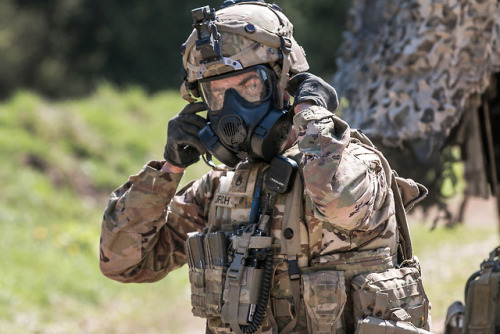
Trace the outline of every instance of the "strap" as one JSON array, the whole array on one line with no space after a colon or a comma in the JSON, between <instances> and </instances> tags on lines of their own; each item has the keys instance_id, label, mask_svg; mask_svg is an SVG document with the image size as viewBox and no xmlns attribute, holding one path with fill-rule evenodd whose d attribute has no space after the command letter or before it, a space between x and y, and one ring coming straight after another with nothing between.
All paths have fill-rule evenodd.
<instances>
[{"instance_id":1,"label":"strap","mask_svg":"<svg viewBox=\"0 0 500 334\"><path fill-rule=\"evenodd\" d=\"M397 185L395 174L391 171L391 187L393 194L395 205L395 213L398 226L400 240L399 241L401 248L401 253L398 257L399 263L401 263L406 260L412 260L413 254L410 233L405 209L403 203L402 198Z\"/></svg>"},{"instance_id":2,"label":"strap","mask_svg":"<svg viewBox=\"0 0 500 334\"><path fill-rule=\"evenodd\" d=\"M282 225L282 246L282 252L288 255L297 255L301 253L300 234L299 236L300 228L300 218L302 215L302 198L303 188L300 173L297 173L293 184L292 191L288 194L286 199Z\"/></svg>"},{"instance_id":3,"label":"strap","mask_svg":"<svg viewBox=\"0 0 500 334\"><path fill-rule=\"evenodd\" d=\"M291 65L291 52L292 42L288 37L280 36L281 45L281 49L283 56L281 73L279 75L280 77L279 82L279 86L283 88L278 90L278 96L280 104L280 108L284 108L284 102L283 93L286 89L289 77L289 73Z\"/></svg>"},{"instance_id":4,"label":"strap","mask_svg":"<svg viewBox=\"0 0 500 334\"><path fill-rule=\"evenodd\" d=\"M243 334L243 332L240 327L238 321L238 312L239 308L240 307L236 306L235 307L231 307L229 310L229 323L231 328L235 333L239 334ZM230 286L230 299L229 301L230 305L239 305L239 298L241 286L241 283L239 286L234 284Z\"/></svg>"},{"instance_id":5,"label":"strap","mask_svg":"<svg viewBox=\"0 0 500 334\"><path fill-rule=\"evenodd\" d=\"M380 291L376 293L375 298L375 304L373 310L373 314L377 317L381 317L385 315L387 309L387 305L389 305L389 296L387 293L381 292Z\"/></svg>"},{"instance_id":6,"label":"strap","mask_svg":"<svg viewBox=\"0 0 500 334\"><path fill-rule=\"evenodd\" d=\"M247 258L251 235L253 234L256 225L250 225L244 232L237 244L234 258L227 272L227 278L230 291L229 304L232 306L228 309L229 317L228 316L229 323L233 331L238 334L243 334L238 322L239 300L240 298L241 284L243 273L243 261Z\"/></svg>"},{"instance_id":7,"label":"strap","mask_svg":"<svg viewBox=\"0 0 500 334\"><path fill-rule=\"evenodd\" d=\"M285 334L290 333L296 325L300 307L300 271L297 260L297 255L301 254L300 231L300 218L302 215L302 203L303 185L300 173L296 173L292 190L287 196L286 200L282 226L282 234L281 243L282 251L287 257L289 275L295 312L295 316L292 315L292 319L279 334Z\"/></svg>"},{"instance_id":8,"label":"strap","mask_svg":"<svg viewBox=\"0 0 500 334\"><path fill-rule=\"evenodd\" d=\"M400 191L402 202L406 212L409 212L414 206L414 205L418 203L422 200L428 195L428 191L426 187L418 183L413 180L408 178L403 178L396 175L396 182Z\"/></svg>"}]
</instances>

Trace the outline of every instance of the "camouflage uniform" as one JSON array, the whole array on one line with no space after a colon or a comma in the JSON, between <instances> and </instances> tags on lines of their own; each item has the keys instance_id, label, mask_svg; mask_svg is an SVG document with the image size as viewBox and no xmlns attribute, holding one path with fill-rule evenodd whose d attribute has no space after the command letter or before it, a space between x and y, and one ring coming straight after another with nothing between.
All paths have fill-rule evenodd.
<instances>
[{"instance_id":1,"label":"camouflage uniform","mask_svg":"<svg viewBox=\"0 0 500 334\"><path fill-rule=\"evenodd\" d=\"M299 141L283 154L300 160L300 174L304 179L301 243L302 250L298 262L305 272L314 266L328 266L345 271L347 282L356 273L370 271L382 271L394 265L398 236L394 212L394 201L390 187L378 156L351 139L348 124L321 107L313 106L294 116L294 123ZM176 192L182 175L159 172L163 162L151 161L112 194L102 224L100 268L107 277L123 282L150 282L160 280L171 271L187 263L183 244L189 232L202 231L211 220L213 229L226 230L235 224L249 221L250 208L256 181L267 164L245 161L232 170L221 168L215 169ZM275 201L271 225L275 271L271 293L270 311L259 332L271 333L284 328L290 321L292 299L286 264L281 250L282 220L286 196L278 196ZM303 304L293 333L308 333ZM228 327L224 329L219 317L210 317L207 325L216 333L230 332ZM221 187L230 172L234 172L229 190Z\"/></svg>"},{"instance_id":2,"label":"camouflage uniform","mask_svg":"<svg viewBox=\"0 0 500 334\"><path fill-rule=\"evenodd\" d=\"M420 305L425 296L416 287L420 276L416 268L393 269L405 253L399 252L399 238L408 239L407 233L399 232L401 208L398 196L393 196L393 175L385 159L363 142L364 137L351 130L348 124L323 107L312 106L294 116L293 121L298 141L282 154L298 162L298 177L291 195L272 194L269 228L270 236L264 236L266 247L253 247L268 250L270 243L272 252L270 297L265 310L257 309L266 316L262 323L250 321L252 326L259 323L258 333L353 333L357 318L366 320L365 333L373 324L371 310L380 311L380 318L395 325L406 316L406 324L425 328L427 305ZM242 304L260 306L242 301L254 292L244 281L251 281L248 266L240 261L232 261L229 267L218 268L207 262L206 268L193 266L192 232L203 232L203 242L208 241L214 231L231 234L239 225L255 221L250 218L256 190L270 164L247 159L232 168L221 166L213 169L202 177L177 190L182 174L160 172L164 162L152 161L112 194L102 225L100 268L107 277L123 282L150 282L160 280L171 271L188 262L193 314L207 318L208 331L216 334L242 331L239 308ZM289 76L306 71L308 67L304 52L293 38L292 25L277 6L258 2L243 2L220 9L209 23L216 26L218 33L211 32L212 41L201 40L204 47L222 42L222 49L197 48L201 35L195 29L182 48L183 54L184 84L181 89L182 97L191 102L201 94L199 81L263 64L274 71L277 81L275 106L283 110ZM383 304L370 290L379 277L386 279L385 273L401 275L387 280L400 297L397 305ZM270 191L264 181L261 193L262 203L266 203ZM186 167L185 161L168 160L172 157L165 154L170 166ZM230 242L238 248L243 237L233 234ZM232 265L238 268L238 281L232 279ZM185 140L183 136L173 136L167 140ZM211 51L222 57L212 61ZM293 221L292 237L287 231ZM301 270L293 271L296 263ZM267 300L267 292L260 296ZM365 297L356 291L366 292Z\"/></svg>"}]
</instances>

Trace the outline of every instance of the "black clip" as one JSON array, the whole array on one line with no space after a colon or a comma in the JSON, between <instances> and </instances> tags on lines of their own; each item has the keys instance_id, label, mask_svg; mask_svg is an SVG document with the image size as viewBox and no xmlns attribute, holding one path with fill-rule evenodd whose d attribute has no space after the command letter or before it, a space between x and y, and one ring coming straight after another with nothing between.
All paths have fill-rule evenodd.
<instances>
[{"instance_id":1,"label":"black clip","mask_svg":"<svg viewBox=\"0 0 500 334\"><path fill-rule=\"evenodd\" d=\"M288 267L288 271L290 280L295 280L300 279L300 270L299 268L297 259L296 258L294 259L287 259Z\"/></svg>"},{"instance_id":2,"label":"black clip","mask_svg":"<svg viewBox=\"0 0 500 334\"><path fill-rule=\"evenodd\" d=\"M283 51L283 52L287 54L291 52L292 48L292 42L290 38L281 36L281 47Z\"/></svg>"}]
</instances>

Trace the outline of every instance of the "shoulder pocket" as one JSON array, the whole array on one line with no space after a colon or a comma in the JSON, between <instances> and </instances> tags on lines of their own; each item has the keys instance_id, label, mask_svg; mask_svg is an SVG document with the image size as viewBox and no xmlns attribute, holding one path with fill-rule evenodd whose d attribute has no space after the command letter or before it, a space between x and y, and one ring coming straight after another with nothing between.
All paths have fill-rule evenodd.
<instances>
[{"instance_id":1,"label":"shoulder pocket","mask_svg":"<svg viewBox=\"0 0 500 334\"><path fill-rule=\"evenodd\" d=\"M408 178L404 178L397 176L395 178L400 192L404 208L407 213L413 208L413 206L421 201L427 196L428 192L427 188L421 184L416 182L413 180Z\"/></svg>"}]
</instances>

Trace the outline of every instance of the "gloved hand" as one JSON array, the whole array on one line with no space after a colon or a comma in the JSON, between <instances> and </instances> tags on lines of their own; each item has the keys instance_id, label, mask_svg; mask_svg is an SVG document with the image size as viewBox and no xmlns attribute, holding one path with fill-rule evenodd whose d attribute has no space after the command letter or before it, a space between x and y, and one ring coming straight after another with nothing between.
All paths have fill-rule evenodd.
<instances>
[{"instance_id":1,"label":"gloved hand","mask_svg":"<svg viewBox=\"0 0 500 334\"><path fill-rule=\"evenodd\" d=\"M167 141L165 146L164 157L166 161L175 166L184 168L196 162L200 159L200 155L206 153L206 148L199 139L198 132L207 124L207 120L195 113L205 110L205 106L202 102L187 104L179 113L168 122Z\"/></svg>"},{"instance_id":2,"label":"gloved hand","mask_svg":"<svg viewBox=\"0 0 500 334\"><path fill-rule=\"evenodd\" d=\"M287 90L294 98L294 106L302 102L311 101L316 105L321 106L332 112L335 111L338 106L338 99L336 91L332 86L319 77L307 72L303 72L293 76L289 81L287 86Z\"/></svg>"}]
</instances>

